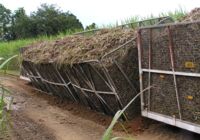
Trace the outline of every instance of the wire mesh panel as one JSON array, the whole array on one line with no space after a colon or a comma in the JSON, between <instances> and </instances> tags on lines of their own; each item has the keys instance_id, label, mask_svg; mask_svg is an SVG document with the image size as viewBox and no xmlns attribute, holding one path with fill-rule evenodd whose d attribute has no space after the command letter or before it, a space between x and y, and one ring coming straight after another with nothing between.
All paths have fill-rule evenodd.
<instances>
[{"instance_id":1,"label":"wire mesh panel","mask_svg":"<svg viewBox=\"0 0 200 140\"><path fill-rule=\"evenodd\" d=\"M138 42L140 73L141 80L140 85L141 90L153 84L153 88L147 91L141 96L142 104L142 111L145 111L148 115L148 112L153 112L168 116L177 119L190 122L197 124L200 124L200 85L200 40L200 22L196 20L196 22L173 24L154 26L150 27L142 28L138 31ZM154 115L155 119L157 119Z\"/></svg>"},{"instance_id":2,"label":"wire mesh panel","mask_svg":"<svg viewBox=\"0 0 200 140\"><path fill-rule=\"evenodd\" d=\"M123 45L102 57L101 60L93 60L81 63L76 63L71 65L63 64L58 66L53 63L40 64L35 64L29 61L23 61L22 66L25 71L35 87L41 90L57 96L61 98L67 98L81 103L89 107L94 110L113 116L117 111L121 109L137 94L139 90L138 75L138 60L137 53L138 53L135 42L134 38ZM124 117L128 119L132 118L140 113L140 107L139 100L138 100L130 106L126 112Z\"/></svg>"},{"instance_id":3,"label":"wire mesh panel","mask_svg":"<svg viewBox=\"0 0 200 140\"><path fill-rule=\"evenodd\" d=\"M34 63L29 59L23 61L22 66L23 69L32 82L35 87L41 90L57 96L61 98L61 99L66 98L83 104L90 107L92 109L103 113L109 115L113 116L119 110L123 109L129 102L132 99L136 96L139 91L138 60L138 53L137 49L136 44L135 32L128 37L124 37L124 41L120 42L119 46L114 47L128 30L126 28L133 28L133 24L136 24L136 27L154 24L158 24L172 21L169 17L164 17L162 18L157 18L133 23L122 26L123 34L119 36L118 34L113 33L113 35L118 36L119 39L110 39L111 43L105 44L101 47L96 47L101 49L105 46L109 46L111 49L107 52L98 52L104 55L101 55L92 57L89 59L82 58L84 61L72 61L72 63L66 62L67 63L60 62L56 62L52 63L49 61L41 63ZM132 103L126 111L124 115L124 119L130 119L140 114L140 105L139 99ZM77 34L85 35L89 35L94 32L96 32L99 30L92 30L84 32ZM94 46L92 48L86 49L84 53L88 51L95 52ZM27 50L25 48L21 50L22 53ZM27 49L34 49L35 46L30 46L32 47ZM98 45L104 43L100 41ZM42 45L37 46L41 49ZM98 38L94 41L98 42ZM57 48L60 46L53 46ZM54 47L53 54L54 54L55 49ZM107 41L110 38L106 38ZM41 51L38 49L39 53ZM77 51L78 54L78 48Z\"/></svg>"}]
</instances>

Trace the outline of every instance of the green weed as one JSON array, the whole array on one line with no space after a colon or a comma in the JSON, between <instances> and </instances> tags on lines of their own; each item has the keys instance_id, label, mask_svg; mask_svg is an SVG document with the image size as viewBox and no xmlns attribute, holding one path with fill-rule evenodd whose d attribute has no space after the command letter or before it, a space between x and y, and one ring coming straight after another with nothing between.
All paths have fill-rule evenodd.
<instances>
[{"instance_id":1,"label":"green weed","mask_svg":"<svg viewBox=\"0 0 200 140\"><path fill-rule=\"evenodd\" d=\"M152 88L154 86L149 86L151 87L148 87L136 95L123 109L118 111L113 118L112 122L111 123L105 132L103 136L102 140L119 140L117 139L124 140L135 140L131 137L113 137L112 139L112 131L115 125L124 113L127 108L143 93L148 90Z\"/></svg>"}]
</instances>

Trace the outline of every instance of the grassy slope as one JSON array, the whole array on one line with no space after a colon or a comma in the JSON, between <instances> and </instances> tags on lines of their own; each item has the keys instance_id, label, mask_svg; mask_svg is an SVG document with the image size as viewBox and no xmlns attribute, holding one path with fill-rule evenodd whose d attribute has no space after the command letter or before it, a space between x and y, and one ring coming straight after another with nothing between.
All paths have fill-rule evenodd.
<instances>
[{"instance_id":1,"label":"grassy slope","mask_svg":"<svg viewBox=\"0 0 200 140\"><path fill-rule=\"evenodd\" d=\"M19 52L20 48L25 47L33 43L39 42L40 41L51 40L55 40L57 38L63 37L64 35L65 34L61 34L57 36L52 36L50 37L44 36L36 38L27 39L23 39L7 42L0 42L0 57L4 58L4 60L12 56L17 54L18 56L19 54ZM17 73L13 71L19 71L19 67L20 59L16 58L15 60L12 60L12 62L8 63L8 65L4 67L4 70L7 69L14 72L15 73ZM0 61L0 65L2 63L1 59ZM2 73L2 69L0 72L1 73Z\"/></svg>"},{"instance_id":2,"label":"grassy slope","mask_svg":"<svg viewBox=\"0 0 200 140\"><path fill-rule=\"evenodd\" d=\"M0 42L0 57L8 58L10 56L17 54L19 54L19 49L22 47L24 47L35 42L41 41L44 40L50 40L54 38L57 38L55 37L40 37L36 39L23 39L7 42Z\"/></svg>"}]
</instances>

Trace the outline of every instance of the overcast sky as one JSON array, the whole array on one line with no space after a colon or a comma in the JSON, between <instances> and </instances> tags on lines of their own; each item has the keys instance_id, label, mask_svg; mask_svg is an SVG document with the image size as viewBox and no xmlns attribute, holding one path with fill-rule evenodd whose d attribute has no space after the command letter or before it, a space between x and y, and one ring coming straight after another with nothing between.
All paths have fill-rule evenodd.
<instances>
[{"instance_id":1,"label":"overcast sky","mask_svg":"<svg viewBox=\"0 0 200 140\"><path fill-rule=\"evenodd\" d=\"M179 9L181 6L184 10L189 11L194 8L196 7L200 7L200 0L0 0L0 3L4 5L6 7L12 10L14 10L20 7L24 7L28 14L31 12L36 10L42 3L55 4L59 6L63 11L68 11L68 10L77 16L83 24L84 26L90 24L94 22L101 26L105 24L106 25L112 23L116 23L116 21L120 21L131 17L136 15L144 17L153 14L153 15L157 15L162 12L174 11L175 9Z\"/></svg>"}]
</instances>

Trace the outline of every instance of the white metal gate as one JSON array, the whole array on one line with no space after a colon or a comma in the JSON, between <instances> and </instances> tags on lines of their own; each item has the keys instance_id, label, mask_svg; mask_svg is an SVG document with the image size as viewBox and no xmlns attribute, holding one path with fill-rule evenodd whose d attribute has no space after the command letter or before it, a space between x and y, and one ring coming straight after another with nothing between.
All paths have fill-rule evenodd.
<instances>
[{"instance_id":1,"label":"white metal gate","mask_svg":"<svg viewBox=\"0 0 200 140\"><path fill-rule=\"evenodd\" d=\"M193 132L200 133L200 87L200 21L193 22L187 23L170 24L153 26L140 28L137 35L137 40L139 63L140 87L141 92L146 88L153 85L153 88L141 94L141 106L142 116L143 116L159 121L182 128Z\"/></svg>"}]
</instances>

